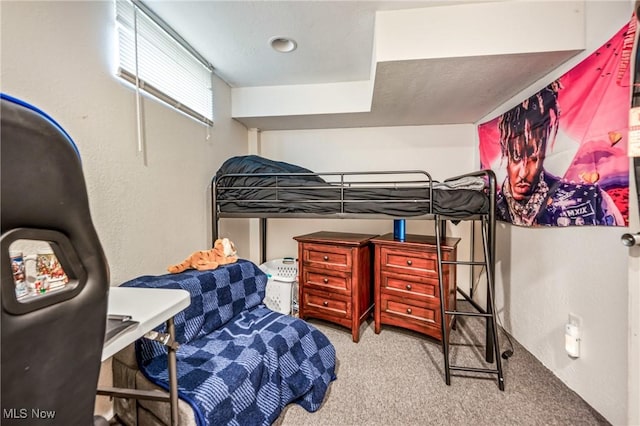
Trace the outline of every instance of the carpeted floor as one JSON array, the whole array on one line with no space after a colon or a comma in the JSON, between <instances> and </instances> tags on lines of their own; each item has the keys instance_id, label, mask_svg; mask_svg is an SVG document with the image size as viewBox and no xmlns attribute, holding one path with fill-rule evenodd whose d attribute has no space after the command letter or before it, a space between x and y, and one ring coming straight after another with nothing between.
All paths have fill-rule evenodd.
<instances>
[{"instance_id":1,"label":"carpeted floor","mask_svg":"<svg viewBox=\"0 0 640 426\"><path fill-rule=\"evenodd\" d=\"M442 350L439 342L413 332L390 326L383 326L380 334L375 335L372 321L362 325L360 343L352 343L350 330L327 322L312 319L308 320L327 335L336 347L338 361L337 378L331 385L322 407L316 413L308 413L298 405L290 404L275 423L280 426L321 425L341 426L362 425L609 425L607 421L564 384L513 339L514 355L503 363L505 391L499 391L496 375L483 375L479 378L461 377L472 373L453 372L450 386L445 385ZM479 346L484 342L484 323L480 318L461 317L456 331L452 332L451 364L481 366L485 350ZM507 340L501 333L501 350L509 348Z\"/></svg>"}]
</instances>

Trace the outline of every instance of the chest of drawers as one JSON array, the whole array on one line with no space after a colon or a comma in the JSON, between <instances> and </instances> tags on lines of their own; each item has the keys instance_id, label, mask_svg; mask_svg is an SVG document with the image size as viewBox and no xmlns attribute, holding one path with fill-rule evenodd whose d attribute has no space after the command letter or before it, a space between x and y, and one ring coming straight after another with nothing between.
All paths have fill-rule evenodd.
<instances>
[{"instance_id":1,"label":"chest of drawers","mask_svg":"<svg viewBox=\"0 0 640 426\"><path fill-rule=\"evenodd\" d=\"M372 251L369 240L377 235L321 231L315 233L293 237L298 243L299 271L299 315L302 319L313 317L336 323L351 329L353 342L358 342L361 323L366 320L373 310Z\"/></svg>"},{"instance_id":2,"label":"chest of drawers","mask_svg":"<svg viewBox=\"0 0 640 426\"><path fill-rule=\"evenodd\" d=\"M442 339L440 297L436 243L435 236L407 235L404 242L394 241L392 233L371 239L374 249L374 290L375 308L374 312L375 332L379 333L383 324L393 325L425 334L438 340ZM456 302L456 286L455 265L443 264L443 289L445 310L454 310ZM456 248L459 238L447 238L442 241L442 256L445 261L456 260ZM447 325L447 331L451 327L453 319L451 315Z\"/></svg>"}]
</instances>

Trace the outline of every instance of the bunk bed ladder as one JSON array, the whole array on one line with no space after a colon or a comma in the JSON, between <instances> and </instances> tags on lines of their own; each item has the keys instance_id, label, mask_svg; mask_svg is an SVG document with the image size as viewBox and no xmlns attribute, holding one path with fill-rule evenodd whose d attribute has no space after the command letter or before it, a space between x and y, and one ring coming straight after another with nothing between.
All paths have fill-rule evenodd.
<instances>
[{"instance_id":1,"label":"bunk bed ladder","mask_svg":"<svg viewBox=\"0 0 640 426\"><path fill-rule=\"evenodd\" d=\"M484 256L484 261L462 261L456 260L446 261L442 259L441 242L442 226L446 223L446 219L436 216L435 221L435 229L437 245L437 255L440 297L442 341L442 346L444 359L445 383L450 386L452 371L458 371L497 375L499 389L504 392L504 380L501 362L494 294L494 258L495 248L494 244L495 236L493 227L487 216L482 216L482 237ZM451 314L455 325L456 316L470 316L486 318L486 352L485 359L487 363L491 364L495 363L495 368L482 368L451 365L449 358L449 345L448 318ZM459 265L484 266L487 282L487 304L486 309L477 304L474 300L456 285L457 293L461 294L473 307L476 311L469 311L447 310L445 304L445 296L443 286L443 265Z\"/></svg>"}]
</instances>

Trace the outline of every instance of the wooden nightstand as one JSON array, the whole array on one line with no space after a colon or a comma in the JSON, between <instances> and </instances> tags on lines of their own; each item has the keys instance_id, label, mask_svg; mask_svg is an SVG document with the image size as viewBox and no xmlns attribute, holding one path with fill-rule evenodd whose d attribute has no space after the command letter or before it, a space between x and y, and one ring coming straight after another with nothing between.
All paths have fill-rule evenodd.
<instances>
[{"instance_id":1,"label":"wooden nightstand","mask_svg":"<svg viewBox=\"0 0 640 426\"><path fill-rule=\"evenodd\" d=\"M375 282L374 286L375 308L374 315L375 333L379 333L383 323L409 329L425 334L439 340L442 339L440 298L436 246L436 239L432 236L413 235L407 234L405 242L395 241L392 233L371 239L375 251L374 270ZM456 305L456 286L455 265L444 264L443 269L443 284L446 310L454 310ZM447 261L456 260L456 247L460 238L446 238L442 243L442 252L443 260ZM446 329L450 330L453 320L452 315Z\"/></svg>"},{"instance_id":2,"label":"wooden nightstand","mask_svg":"<svg viewBox=\"0 0 640 426\"><path fill-rule=\"evenodd\" d=\"M298 244L299 268L299 315L302 319L313 317L336 323L351 329L353 342L358 342L360 325L369 315L373 309L371 266L372 252L369 240L377 235L320 231L311 234L294 237Z\"/></svg>"}]
</instances>

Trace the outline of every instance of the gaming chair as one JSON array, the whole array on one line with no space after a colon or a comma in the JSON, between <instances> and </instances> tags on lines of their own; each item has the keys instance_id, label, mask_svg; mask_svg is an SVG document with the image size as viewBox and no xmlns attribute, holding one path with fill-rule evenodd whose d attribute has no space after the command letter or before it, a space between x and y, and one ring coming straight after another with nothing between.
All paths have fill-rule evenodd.
<instances>
[{"instance_id":1,"label":"gaming chair","mask_svg":"<svg viewBox=\"0 0 640 426\"><path fill-rule=\"evenodd\" d=\"M1 307L1 386L2 424L35 424L46 418L44 423L68 426L99 424L107 422L101 418L94 419L94 408L105 330L109 288L108 265L91 218L86 187L78 151L70 137L53 119L39 109L3 93L0 97L1 147L1 282L0 297ZM31 240L48 242L69 280L63 289L17 298L10 262L10 247L16 240Z\"/></svg>"}]
</instances>

